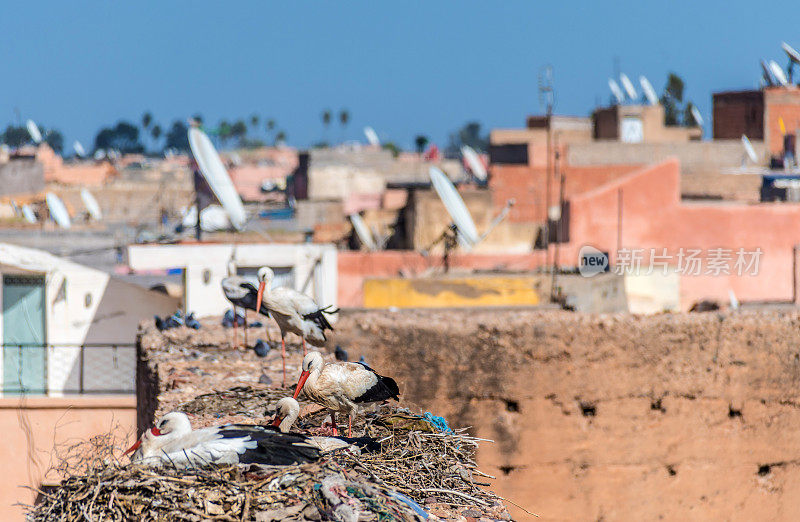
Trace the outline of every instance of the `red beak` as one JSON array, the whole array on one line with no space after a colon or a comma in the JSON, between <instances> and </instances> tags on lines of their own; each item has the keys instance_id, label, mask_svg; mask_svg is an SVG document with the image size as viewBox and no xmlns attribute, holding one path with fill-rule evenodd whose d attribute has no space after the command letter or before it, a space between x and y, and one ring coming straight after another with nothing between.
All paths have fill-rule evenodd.
<instances>
[{"instance_id":1,"label":"red beak","mask_svg":"<svg viewBox=\"0 0 800 522\"><path fill-rule=\"evenodd\" d=\"M133 445L124 452L123 455L128 455L136 450L140 447L142 443L142 438L136 441ZM150 431L155 436L160 436L161 434L160 430L154 426Z\"/></svg>"},{"instance_id":2,"label":"red beak","mask_svg":"<svg viewBox=\"0 0 800 522\"><path fill-rule=\"evenodd\" d=\"M275 427L279 427L282 420L277 414L271 424L271 426Z\"/></svg>"},{"instance_id":3,"label":"red beak","mask_svg":"<svg viewBox=\"0 0 800 522\"><path fill-rule=\"evenodd\" d=\"M257 295L257 300L256 313L260 313L263 296L265 287L265 281L261 281L259 284L259 287Z\"/></svg>"},{"instance_id":4,"label":"red beak","mask_svg":"<svg viewBox=\"0 0 800 522\"><path fill-rule=\"evenodd\" d=\"M307 371L303 371L298 381L293 397L295 399L297 398L311 372Z\"/></svg>"}]
</instances>

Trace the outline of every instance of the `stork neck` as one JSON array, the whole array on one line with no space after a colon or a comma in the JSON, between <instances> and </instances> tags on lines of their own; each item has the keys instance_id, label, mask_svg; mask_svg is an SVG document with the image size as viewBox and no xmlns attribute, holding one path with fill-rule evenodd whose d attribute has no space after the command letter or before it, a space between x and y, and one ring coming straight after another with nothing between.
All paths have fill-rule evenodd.
<instances>
[{"instance_id":1,"label":"stork neck","mask_svg":"<svg viewBox=\"0 0 800 522\"><path fill-rule=\"evenodd\" d=\"M160 454L162 448L170 443L183 437L191 432L191 427L189 430L177 429L168 433L160 435L153 435L150 430L146 431L142 439L142 445L140 450L143 457L147 457Z\"/></svg>"},{"instance_id":2,"label":"stork neck","mask_svg":"<svg viewBox=\"0 0 800 522\"><path fill-rule=\"evenodd\" d=\"M288 433L299 415L299 410L292 409L287 416L283 418L279 425L279 430L283 433Z\"/></svg>"}]
</instances>

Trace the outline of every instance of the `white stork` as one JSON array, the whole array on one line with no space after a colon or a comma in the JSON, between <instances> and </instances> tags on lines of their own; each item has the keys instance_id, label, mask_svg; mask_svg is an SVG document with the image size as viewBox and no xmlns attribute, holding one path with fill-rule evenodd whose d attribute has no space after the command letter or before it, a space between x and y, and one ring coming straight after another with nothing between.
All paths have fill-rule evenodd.
<instances>
[{"instance_id":1,"label":"white stork","mask_svg":"<svg viewBox=\"0 0 800 522\"><path fill-rule=\"evenodd\" d=\"M348 417L348 436L352 436L352 416L358 413L359 406L384 401L392 398L399 401L399 389L396 382L391 378L379 375L366 365L360 363L342 362L326 364L320 352L312 351L303 358L302 371L293 398L297 398L302 389L311 401L323 406L330 411L333 424L333 434L337 435L336 413L346 413Z\"/></svg>"},{"instance_id":2,"label":"white stork","mask_svg":"<svg viewBox=\"0 0 800 522\"><path fill-rule=\"evenodd\" d=\"M235 344L238 349L238 341L236 311L237 306L245 310L244 330L245 344L247 346L247 323L246 310L252 310L269 317L269 311L266 306L256 307L257 295L257 290L255 285L245 278L236 275L232 275L223 279L221 283L223 292L227 300L231 302L233 306L234 316L234 330ZM269 330L267 327L267 337L270 343L272 342L269 336Z\"/></svg>"},{"instance_id":3,"label":"white stork","mask_svg":"<svg viewBox=\"0 0 800 522\"><path fill-rule=\"evenodd\" d=\"M269 288L275 273L268 267L263 267L258 270L259 285L257 296L256 308L260 309L263 301L279 327L281 335L283 366L283 386L286 387L286 361L285 336L287 332L291 332L302 338L304 356L307 352L306 341L315 346L323 346L326 340L325 329L334 331L324 314L338 313L338 310L330 310L330 306L322 308L310 297L293 289L287 287Z\"/></svg>"},{"instance_id":4,"label":"white stork","mask_svg":"<svg viewBox=\"0 0 800 522\"><path fill-rule=\"evenodd\" d=\"M321 449L311 442L309 437L303 435L283 433L271 427L235 424L192 430L188 417L183 412L172 412L165 415L156 426L146 431L136 443L124 452L124 456L132 452L131 462L155 467L170 466L184 468L215 464L243 464L256 463L272 465L286 465L316 461L321 455Z\"/></svg>"},{"instance_id":5,"label":"white stork","mask_svg":"<svg viewBox=\"0 0 800 522\"><path fill-rule=\"evenodd\" d=\"M368 451L380 451L381 447L379 443L374 438L368 437L356 437L358 438L341 437L309 436L309 443L314 445L324 452L331 451L353 445L364 448ZM300 410L300 405L293 397L285 397L276 402L276 414L271 424L274 427L278 429L283 433L288 433L292 426L299 416Z\"/></svg>"}]
</instances>

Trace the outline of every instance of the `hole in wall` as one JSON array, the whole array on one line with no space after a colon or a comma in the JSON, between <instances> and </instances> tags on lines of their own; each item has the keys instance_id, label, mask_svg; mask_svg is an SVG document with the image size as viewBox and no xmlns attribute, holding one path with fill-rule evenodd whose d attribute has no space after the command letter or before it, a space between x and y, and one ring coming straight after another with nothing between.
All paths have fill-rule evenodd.
<instances>
[{"instance_id":1,"label":"hole in wall","mask_svg":"<svg viewBox=\"0 0 800 522\"><path fill-rule=\"evenodd\" d=\"M677 475L677 472L674 466L672 465L667 465L666 467L667 473L668 471L669 476L673 476Z\"/></svg>"},{"instance_id":2,"label":"hole in wall","mask_svg":"<svg viewBox=\"0 0 800 522\"><path fill-rule=\"evenodd\" d=\"M662 403L662 398L658 398L658 399L651 401L650 408L651 410L656 411L660 411L661 413L665 413L666 411Z\"/></svg>"},{"instance_id":3,"label":"hole in wall","mask_svg":"<svg viewBox=\"0 0 800 522\"><path fill-rule=\"evenodd\" d=\"M759 466L757 473L760 476L764 476L768 475L771 471L771 467L769 464L765 464Z\"/></svg>"},{"instance_id":4,"label":"hole in wall","mask_svg":"<svg viewBox=\"0 0 800 522\"><path fill-rule=\"evenodd\" d=\"M582 415L588 417L592 417L596 416L596 405L589 403L581 402L580 405Z\"/></svg>"},{"instance_id":5,"label":"hole in wall","mask_svg":"<svg viewBox=\"0 0 800 522\"><path fill-rule=\"evenodd\" d=\"M731 418L735 418L737 417L742 418L742 413L740 409L736 409L731 405L729 405L728 417Z\"/></svg>"},{"instance_id":6,"label":"hole in wall","mask_svg":"<svg viewBox=\"0 0 800 522\"><path fill-rule=\"evenodd\" d=\"M505 465L507 466L500 466L500 468L501 472L505 475L509 475L511 472L515 470L515 466Z\"/></svg>"},{"instance_id":7,"label":"hole in wall","mask_svg":"<svg viewBox=\"0 0 800 522\"><path fill-rule=\"evenodd\" d=\"M510 412L513 412L518 413L520 410L518 401L513 400L509 400L505 399L506 406L506 410Z\"/></svg>"}]
</instances>

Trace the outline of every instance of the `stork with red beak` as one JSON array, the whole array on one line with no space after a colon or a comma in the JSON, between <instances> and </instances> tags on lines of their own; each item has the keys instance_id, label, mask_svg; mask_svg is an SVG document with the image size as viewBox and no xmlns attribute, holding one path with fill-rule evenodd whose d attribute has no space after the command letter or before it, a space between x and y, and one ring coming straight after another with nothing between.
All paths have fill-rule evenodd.
<instances>
[{"instance_id":1,"label":"stork with red beak","mask_svg":"<svg viewBox=\"0 0 800 522\"><path fill-rule=\"evenodd\" d=\"M193 430L186 414L179 412L172 412L165 415L156 426L146 431L138 441L126 451L124 455L132 453L131 462L153 467L168 466L187 468L215 464L249 464L287 465L317 461L321 455L321 449L311 441L310 437L298 434L283 433L272 427L234 424Z\"/></svg>"},{"instance_id":2,"label":"stork with red beak","mask_svg":"<svg viewBox=\"0 0 800 522\"><path fill-rule=\"evenodd\" d=\"M358 413L360 406L382 402L391 398L399 401L399 389L396 382L391 378L379 375L364 364L347 362L339 362L326 365L320 352L312 351L303 358L302 371L293 398L297 398L301 391L305 391L306 396L313 402L323 406L329 410L333 424L333 434L337 435L336 413L344 413L348 415L348 437L352 435L352 417Z\"/></svg>"},{"instance_id":3,"label":"stork with red beak","mask_svg":"<svg viewBox=\"0 0 800 522\"><path fill-rule=\"evenodd\" d=\"M259 285L257 296L256 309L261 309L262 300L279 327L281 335L283 367L283 386L286 386L286 360L285 337L288 331L301 337L303 346L304 356L307 352L306 342L316 346L324 346L326 339L325 330L334 330L324 314L335 314L338 310L331 310L330 306L322 308L310 297L293 289L285 287L271 288L271 283L275 273L268 267L263 267L258 271Z\"/></svg>"}]
</instances>

